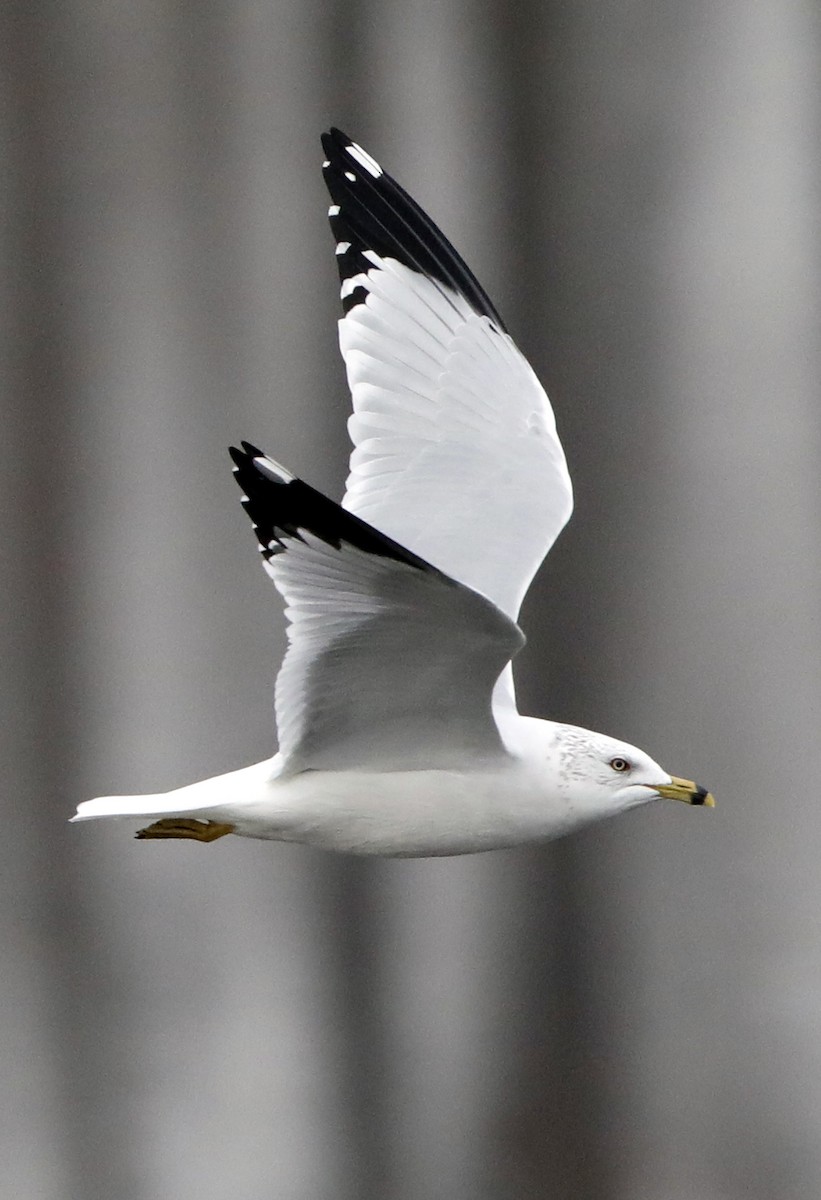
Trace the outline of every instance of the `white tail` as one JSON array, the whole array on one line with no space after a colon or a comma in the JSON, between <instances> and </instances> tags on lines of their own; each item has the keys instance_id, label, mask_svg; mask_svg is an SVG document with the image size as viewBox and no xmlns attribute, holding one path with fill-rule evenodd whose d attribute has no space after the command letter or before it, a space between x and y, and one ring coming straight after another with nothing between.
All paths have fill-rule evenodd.
<instances>
[{"instance_id":1,"label":"white tail","mask_svg":"<svg viewBox=\"0 0 821 1200\"><path fill-rule=\"evenodd\" d=\"M218 808L234 803L263 798L268 795L268 784L280 759L276 757L253 765L164 793L140 795L100 797L81 803L72 821L81 821L110 817L191 816L204 810Z\"/></svg>"},{"instance_id":2,"label":"white tail","mask_svg":"<svg viewBox=\"0 0 821 1200\"><path fill-rule=\"evenodd\" d=\"M107 817L148 817L158 815L181 815L180 797L172 794L163 795L106 796L93 799L80 804L76 813L70 820L75 822Z\"/></svg>"}]
</instances>

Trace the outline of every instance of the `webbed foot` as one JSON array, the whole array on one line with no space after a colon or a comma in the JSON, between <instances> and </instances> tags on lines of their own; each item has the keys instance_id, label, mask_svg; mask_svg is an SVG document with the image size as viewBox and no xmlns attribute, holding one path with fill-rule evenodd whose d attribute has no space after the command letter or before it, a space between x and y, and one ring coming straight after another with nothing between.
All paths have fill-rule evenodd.
<instances>
[{"instance_id":1,"label":"webbed foot","mask_svg":"<svg viewBox=\"0 0 821 1200\"><path fill-rule=\"evenodd\" d=\"M140 840L149 839L187 839L207 843L234 832L235 825L211 821L203 821L191 818L170 818L160 820L137 832L135 837Z\"/></svg>"}]
</instances>

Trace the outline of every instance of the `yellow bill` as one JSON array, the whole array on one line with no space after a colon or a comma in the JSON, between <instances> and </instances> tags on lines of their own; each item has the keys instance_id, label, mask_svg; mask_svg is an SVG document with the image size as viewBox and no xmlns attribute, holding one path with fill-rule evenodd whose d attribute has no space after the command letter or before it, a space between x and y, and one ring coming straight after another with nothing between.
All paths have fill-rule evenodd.
<instances>
[{"instance_id":1,"label":"yellow bill","mask_svg":"<svg viewBox=\"0 0 821 1200\"><path fill-rule=\"evenodd\" d=\"M715 801L713 795L692 781L671 776L670 784L655 787L655 791L662 797L681 801L693 805L715 808Z\"/></svg>"}]
</instances>

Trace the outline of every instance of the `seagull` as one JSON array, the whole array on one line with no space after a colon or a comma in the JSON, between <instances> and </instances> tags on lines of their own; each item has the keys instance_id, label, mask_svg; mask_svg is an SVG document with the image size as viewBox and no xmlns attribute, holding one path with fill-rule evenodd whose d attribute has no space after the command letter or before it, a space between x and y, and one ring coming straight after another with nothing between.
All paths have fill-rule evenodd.
<instances>
[{"instance_id":1,"label":"seagull","mask_svg":"<svg viewBox=\"0 0 821 1200\"><path fill-rule=\"evenodd\" d=\"M321 139L343 307L338 336L352 397L350 470L341 506L320 493L247 441L230 451L245 510L253 523L264 567L285 602L288 645L274 688L278 751L271 759L161 794L103 797L80 803L74 822L107 817L152 820L135 837L211 842L227 835L305 843L333 851L398 857L458 855L554 838L594 821L664 798L712 807L713 795L692 781L672 776L638 747L584 728L518 714L510 662L526 642L517 622L520 605L535 572L572 513L572 486L549 399L480 283L433 221L366 151L336 128Z\"/></svg>"}]
</instances>

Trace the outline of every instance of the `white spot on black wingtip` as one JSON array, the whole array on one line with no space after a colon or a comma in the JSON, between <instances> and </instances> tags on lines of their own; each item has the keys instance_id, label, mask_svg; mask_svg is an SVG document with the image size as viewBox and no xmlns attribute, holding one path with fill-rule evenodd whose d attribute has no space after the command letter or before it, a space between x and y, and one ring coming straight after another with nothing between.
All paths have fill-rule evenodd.
<instances>
[{"instance_id":1,"label":"white spot on black wingtip","mask_svg":"<svg viewBox=\"0 0 821 1200\"><path fill-rule=\"evenodd\" d=\"M253 456L253 463L260 472L268 478L277 483L287 484L292 482L296 477L279 464L266 456L261 455Z\"/></svg>"},{"instance_id":2,"label":"white spot on black wingtip","mask_svg":"<svg viewBox=\"0 0 821 1200\"><path fill-rule=\"evenodd\" d=\"M325 169L329 168L331 164L329 160L325 159L322 164L322 168Z\"/></svg>"},{"instance_id":3,"label":"white spot on black wingtip","mask_svg":"<svg viewBox=\"0 0 821 1200\"><path fill-rule=\"evenodd\" d=\"M336 256L340 256L344 254L350 249L351 243L347 241L342 241L337 244L335 251Z\"/></svg>"},{"instance_id":4,"label":"white spot on black wingtip","mask_svg":"<svg viewBox=\"0 0 821 1200\"><path fill-rule=\"evenodd\" d=\"M290 484L296 477L280 464L265 454L257 447L246 441L241 441L242 451L237 450L231 446L230 453L235 463L233 471L234 475L242 476L237 481L245 486L245 491L241 498L241 504L246 505L251 502L247 493L250 479L248 474L249 460L257 472L273 482L280 484Z\"/></svg>"},{"instance_id":5,"label":"white spot on black wingtip","mask_svg":"<svg viewBox=\"0 0 821 1200\"><path fill-rule=\"evenodd\" d=\"M351 182L356 182L356 177L355 173L349 171L345 171L344 174L345 178Z\"/></svg>"},{"instance_id":6,"label":"white spot on black wingtip","mask_svg":"<svg viewBox=\"0 0 821 1200\"><path fill-rule=\"evenodd\" d=\"M339 215L341 208L339 204L331 204L328 209L328 216L331 217Z\"/></svg>"},{"instance_id":7,"label":"white spot on black wingtip","mask_svg":"<svg viewBox=\"0 0 821 1200\"><path fill-rule=\"evenodd\" d=\"M376 179L383 174L382 169L375 159L370 155L356 143L350 143L347 148L349 155L353 158L366 170ZM346 175L349 179L350 176L346 171Z\"/></svg>"}]
</instances>

